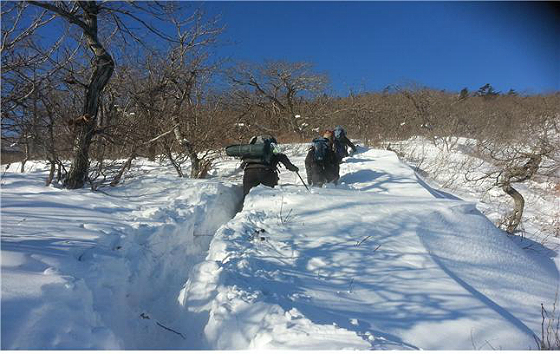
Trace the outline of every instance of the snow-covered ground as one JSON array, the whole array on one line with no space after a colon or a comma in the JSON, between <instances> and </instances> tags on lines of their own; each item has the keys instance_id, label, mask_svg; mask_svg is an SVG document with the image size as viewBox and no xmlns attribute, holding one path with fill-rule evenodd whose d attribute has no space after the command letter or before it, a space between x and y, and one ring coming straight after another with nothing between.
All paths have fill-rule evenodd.
<instances>
[{"instance_id":1,"label":"snow-covered ground","mask_svg":"<svg viewBox=\"0 0 560 354\"><path fill-rule=\"evenodd\" d=\"M486 162L480 160L470 154L477 142L471 139L454 138L455 145L448 150L441 146L437 147L429 140L417 137L402 142L392 143L393 147L402 154L405 161L418 172L420 183L427 182L431 185L437 185L441 192L447 192L476 204L476 207L496 225L504 221L504 217L513 211L513 200L498 187L494 186L495 179L484 179L476 182L474 177L481 176L490 171L496 171L495 167ZM558 187L560 183L560 175L556 174L556 180L545 180L536 178L522 183L516 183L515 187L525 197L525 206L519 233L514 237L521 247L538 252L549 250L557 252L560 248L560 191ZM554 257L557 263L560 268L560 257ZM469 179L465 178L468 170Z\"/></svg>"},{"instance_id":2,"label":"snow-covered ground","mask_svg":"<svg viewBox=\"0 0 560 354\"><path fill-rule=\"evenodd\" d=\"M39 162L28 173L6 172L2 175L1 349L454 349L527 349L537 347L533 336L541 337L540 304L554 304L558 283L556 253L522 249L476 209L476 202L463 200L428 186L392 152L362 148L341 166L341 184L307 190L295 174L282 169L278 188L256 187L247 195L241 212L241 174L234 159L219 160L208 181L175 178L171 168L144 161L136 165L136 176L117 187L96 192L87 190L71 191L43 185L46 169ZM306 144L287 146L285 151L305 179L304 162Z\"/></svg>"}]
</instances>

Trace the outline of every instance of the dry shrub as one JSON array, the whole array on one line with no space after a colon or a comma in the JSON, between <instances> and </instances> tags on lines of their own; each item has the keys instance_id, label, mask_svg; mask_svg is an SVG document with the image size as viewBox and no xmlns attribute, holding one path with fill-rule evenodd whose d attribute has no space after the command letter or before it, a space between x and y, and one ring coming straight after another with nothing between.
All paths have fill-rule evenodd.
<instances>
[{"instance_id":1,"label":"dry shrub","mask_svg":"<svg viewBox=\"0 0 560 354\"><path fill-rule=\"evenodd\" d=\"M543 304L541 304L541 314L542 318L541 331L541 338L534 337L537 343L540 350L560 350L560 319L558 316L556 306L556 299L550 311L546 310Z\"/></svg>"}]
</instances>

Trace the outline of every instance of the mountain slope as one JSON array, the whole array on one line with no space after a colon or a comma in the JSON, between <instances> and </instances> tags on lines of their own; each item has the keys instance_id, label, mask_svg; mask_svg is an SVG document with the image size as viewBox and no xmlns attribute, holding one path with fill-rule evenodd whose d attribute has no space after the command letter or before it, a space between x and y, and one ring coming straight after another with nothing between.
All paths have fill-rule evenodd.
<instances>
[{"instance_id":1,"label":"mountain slope","mask_svg":"<svg viewBox=\"0 0 560 354\"><path fill-rule=\"evenodd\" d=\"M343 166L340 186L306 191L303 187L290 185L272 189L258 186L248 195L242 212L218 231L212 242L207 260L196 267L180 298L187 311L207 314L209 321L203 332L214 349L276 348L281 349L362 349L367 348L478 349L483 348L526 349L534 345L533 335L540 332L539 303L553 300L559 276L552 263L543 265L522 251L469 203L452 199L438 199L418 183L413 172L399 162L394 154L384 151L368 150L349 158Z\"/></svg>"},{"instance_id":2,"label":"mountain slope","mask_svg":"<svg viewBox=\"0 0 560 354\"><path fill-rule=\"evenodd\" d=\"M391 152L360 148L359 153L347 158L341 169L340 185L305 190L296 174L283 170L277 188L257 187L248 194L241 212L235 213L240 201L241 172L238 161L226 158L217 162L212 179L201 181L175 178L172 167L144 161L136 167L136 176L118 187L98 194L85 190L74 191L42 186L47 169L42 165L25 174L6 172L2 178L2 288L1 319L2 349L247 349L251 348L306 349L526 349L535 347L533 335L540 336L540 304L553 304L558 284L558 271L553 261L537 253L527 253L491 224L472 204L428 187ZM307 144L287 146L287 154L296 165L303 167Z\"/></svg>"}]
</instances>

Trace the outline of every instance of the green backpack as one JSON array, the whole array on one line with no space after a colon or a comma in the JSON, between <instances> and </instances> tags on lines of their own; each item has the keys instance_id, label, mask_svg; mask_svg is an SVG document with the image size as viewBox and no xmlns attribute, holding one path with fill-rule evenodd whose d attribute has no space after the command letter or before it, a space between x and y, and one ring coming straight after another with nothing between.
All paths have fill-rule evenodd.
<instances>
[{"instance_id":1,"label":"green backpack","mask_svg":"<svg viewBox=\"0 0 560 354\"><path fill-rule=\"evenodd\" d=\"M254 143L231 145L226 147L226 155L234 157L240 157L244 162L251 163L257 163L270 164L273 153L273 148L272 144L275 143L275 139L270 137L257 137L250 140Z\"/></svg>"}]
</instances>

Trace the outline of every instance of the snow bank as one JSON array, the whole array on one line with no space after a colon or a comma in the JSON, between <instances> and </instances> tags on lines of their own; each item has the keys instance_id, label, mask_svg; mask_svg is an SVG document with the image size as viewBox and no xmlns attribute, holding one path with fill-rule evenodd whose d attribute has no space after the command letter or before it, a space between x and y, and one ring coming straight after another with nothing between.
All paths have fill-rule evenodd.
<instances>
[{"instance_id":1,"label":"snow bank","mask_svg":"<svg viewBox=\"0 0 560 354\"><path fill-rule=\"evenodd\" d=\"M513 200L498 187L494 186L495 181L491 179L475 180L496 169L489 161L484 161L473 156L477 142L471 139L461 138L453 138L454 143L448 149L437 147L428 139L417 137L404 141L391 144L404 154L407 161L421 172L422 178L432 184L461 197L475 202L478 209L497 225L513 210ZM524 237L519 240L523 247L532 248L542 248L538 244L543 244L554 250L560 249L560 242L557 237L559 232L560 200L558 193L555 189L558 177L556 182L552 179L545 181L531 180L513 185L525 197L525 205L521 228ZM544 159L543 166L550 165L550 160ZM465 178L468 170L469 179Z\"/></svg>"},{"instance_id":2,"label":"snow bank","mask_svg":"<svg viewBox=\"0 0 560 354\"><path fill-rule=\"evenodd\" d=\"M2 349L114 349L185 348L193 345L187 342L184 326L175 324L187 322L175 300L193 265L203 260L213 233L236 213L241 196L240 188L232 184L177 179L171 176L151 175L103 193L92 193L86 190L71 191L42 186L45 172L35 168L33 173L24 174L6 173L2 181Z\"/></svg>"}]
</instances>

